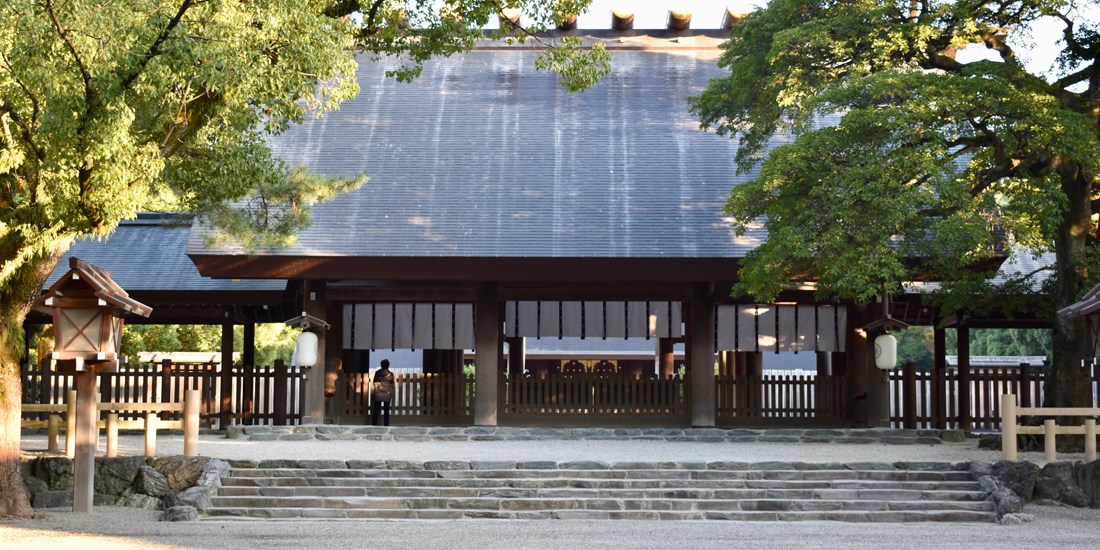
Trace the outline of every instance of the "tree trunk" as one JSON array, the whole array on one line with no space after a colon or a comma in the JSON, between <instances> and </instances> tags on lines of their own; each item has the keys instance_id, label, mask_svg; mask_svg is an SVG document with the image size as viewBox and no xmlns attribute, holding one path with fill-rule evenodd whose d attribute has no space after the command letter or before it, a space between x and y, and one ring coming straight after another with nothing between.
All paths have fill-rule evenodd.
<instances>
[{"instance_id":1,"label":"tree trunk","mask_svg":"<svg viewBox=\"0 0 1100 550\"><path fill-rule=\"evenodd\" d=\"M1086 241L1091 225L1091 207L1090 203L1091 183L1088 178L1074 162L1060 170L1062 181L1062 189L1068 200L1067 209L1058 230L1055 243L1056 260L1055 287L1051 290L1055 310L1065 308L1078 300L1088 278L1085 254ZM1089 369L1082 368L1082 360L1090 356L1084 317L1068 320L1055 315L1052 337L1053 356L1051 372L1045 383L1045 398L1043 407L1088 407L1091 393Z\"/></svg>"},{"instance_id":2,"label":"tree trunk","mask_svg":"<svg viewBox=\"0 0 1100 550\"><path fill-rule=\"evenodd\" d=\"M30 517L35 513L26 498L20 474L20 418L21 402L20 363L25 351L22 325L34 301L39 295L46 280L71 242L71 239L54 239L38 250L46 250L15 269L0 287L0 322L2 326L2 340L0 344L0 516ZM0 247L5 267L18 252L27 248L26 242L12 243L17 237L10 233Z\"/></svg>"}]
</instances>

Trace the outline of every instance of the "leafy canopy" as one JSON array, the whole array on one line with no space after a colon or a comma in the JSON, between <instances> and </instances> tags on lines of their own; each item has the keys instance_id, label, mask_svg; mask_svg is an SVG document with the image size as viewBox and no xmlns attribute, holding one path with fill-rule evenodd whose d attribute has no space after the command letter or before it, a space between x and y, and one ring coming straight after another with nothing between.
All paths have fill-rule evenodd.
<instances>
[{"instance_id":1,"label":"leafy canopy","mask_svg":"<svg viewBox=\"0 0 1100 550\"><path fill-rule=\"evenodd\" d=\"M765 224L768 240L746 257L735 291L769 301L794 282L816 282L820 294L864 303L884 290L900 292L902 283L934 275L952 283L974 282L973 268L1010 245L1038 252L1051 249L1065 226L1065 213L1082 185L1091 197L1100 164L1095 93L1100 81L1088 80L1100 49L1097 33L1079 16L1097 5L1042 1L893 2L880 0L775 0L734 27L720 62L732 75L711 81L705 92L688 99L703 128L739 140L737 160L741 173L760 167L755 179L732 190L726 209L742 233L752 224ZM1009 39L1042 17L1055 17L1065 23L1064 47L1052 81L1028 72L1015 54ZM953 59L958 47L982 42L1001 58L964 64ZM782 131L796 138L783 144L775 141Z\"/></svg>"}]
</instances>

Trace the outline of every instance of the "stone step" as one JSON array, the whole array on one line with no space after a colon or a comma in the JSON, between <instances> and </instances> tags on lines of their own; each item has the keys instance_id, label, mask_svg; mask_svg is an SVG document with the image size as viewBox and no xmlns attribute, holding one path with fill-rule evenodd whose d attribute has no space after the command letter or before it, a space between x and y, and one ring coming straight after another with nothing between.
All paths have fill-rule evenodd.
<instances>
[{"instance_id":1,"label":"stone step","mask_svg":"<svg viewBox=\"0 0 1100 550\"><path fill-rule=\"evenodd\" d=\"M990 511L948 510L861 511L851 510L809 511L759 511L725 510L709 511L603 510L468 510L446 509L358 509L302 508L261 509L245 508L221 508L210 510L210 515L202 520L251 519L420 519L425 520L452 519L567 519L600 520L620 519L635 520L722 520L745 521L831 521L871 523L932 522L972 523L991 523L995 521L995 513Z\"/></svg>"},{"instance_id":2,"label":"stone step","mask_svg":"<svg viewBox=\"0 0 1100 550\"><path fill-rule=\"evenodd\" d=\"M615 499L638 498L687 499L753 499L768 498L793 499L900 500L974 501L984 499L985 493L980 491L926 491L891 488L883 489L704 489L678 488L638 489L550 488L500 488L398 487L342 487L311 486L307 487L221 487L214 499L215 504L248 498L301 497L408 497L463 498L489 497L498 498L610 498ZM224 504L224 506L250 506L254 504Z\"/></svg>"},{"instance_id":3,"label":"stone step","mask_svg":"<svg viewBox=\"0 0 1100 550\"><path fill-rule=\"evenodd\" d=\"M973 481L972 473L965 471L866 470L712 470L634 469L577 470L557 469L540 470L528 469L492 470L400 470L378 469L320 469L298 468L233 468L227 477L247 477L251 478L274 477L372 478L431 478L460 479L573 478L582 477L588 479L685 479L708 480L738 479L743 480L843 480L904 481Z\"/></svg>"},{"instance_id":4,"label":"stone step","mask_svg":"<svg viewBox=\"0 0 1100 550\"><path fill-rule=\"evenodd\" d=\"M948 510L993 511L993 503L989 501L877 500L870 498L855 500L841 500L774 498L695 499L691 498L671 499L663 497L643 498L580 498L570 495L541 495L532 498L466 497L433 498L417 497L384 497L376 496L352 497L212 497L211 502L215 509L333 508L339 509L426 509L523 510L565 509L600 510L669 510L692 511L722 510L761 511L818 511L841 510L876 511Z\"/></svg>"},{"instance_id":5,"label":"stone step","mask_svg":"<svg viewBox=\"0 0 1100 550\"><path fill-rule=\"evenodd\" d=\"M538 489L543 488L562 488L653 489L660 488L715 489L757 488L766 489L845 489L850 490L891 488L912 490L979 491L977 482L939 482L929 481L899 482L868 480L807 481L803 480L711 480L592 479L580 478L533 479L521 478L499 479L448 479L440 478L406 479L382 478L266 477L251 478L237 477L222 478L223 487L304 487L308 486L381 488L390 487L495 488L505 487Z\"/></svg>"}]
</instances>

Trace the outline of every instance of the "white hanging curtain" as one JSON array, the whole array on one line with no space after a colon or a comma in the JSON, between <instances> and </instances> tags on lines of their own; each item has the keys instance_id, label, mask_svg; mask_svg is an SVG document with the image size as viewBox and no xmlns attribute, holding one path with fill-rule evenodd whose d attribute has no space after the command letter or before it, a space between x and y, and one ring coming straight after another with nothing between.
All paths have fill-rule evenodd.
<instances>
[{"instance_id":1,"label":"white hanging curtain","mask_svg":"<svg viewBox=\"0 0 1100 550\"><path fill-rule=\"evenodd\" d=\"M845 306L811 305L738 304L716 306L717 349L725 351L762 352L789 351L800 351L845 352L844 329L847 325L847 311Z\"/></svg>"}]
</instances>

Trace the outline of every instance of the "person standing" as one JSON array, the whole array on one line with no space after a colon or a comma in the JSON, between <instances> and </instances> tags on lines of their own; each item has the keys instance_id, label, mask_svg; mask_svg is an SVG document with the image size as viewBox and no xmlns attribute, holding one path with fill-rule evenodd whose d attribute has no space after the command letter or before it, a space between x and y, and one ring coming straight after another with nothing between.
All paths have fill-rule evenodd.
<instances>
[{"instance_id":1,"label":"person standing","mask_svg":"<svg viewBox=\"0 0 1100 550\"><path fill-rule=\"evenodd\" d=\"M390 415L391 403L395 389L395 376L389 369L389 362L386 358L381 361L381 368L375 373L371 391L373 403L372 410L372 425L378 425L379 413L384 410L384 425L389 427L390 421Z\"/></svg>"}]
</instances>

